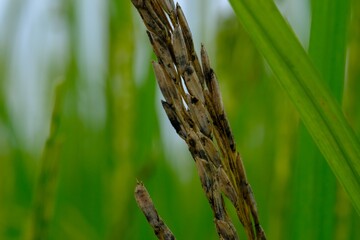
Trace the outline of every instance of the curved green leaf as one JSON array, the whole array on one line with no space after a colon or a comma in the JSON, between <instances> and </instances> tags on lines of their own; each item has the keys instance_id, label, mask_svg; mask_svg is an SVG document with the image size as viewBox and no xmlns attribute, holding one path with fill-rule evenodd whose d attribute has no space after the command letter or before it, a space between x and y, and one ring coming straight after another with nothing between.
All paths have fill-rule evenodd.
<instances>
[{"instance_id":1,"label":"curved green leaf","mask_svg":"<svg viewBox=\"0 0 360 240\"><path fill-rule=\"evenodd\" d=\"M274 1L262 0L255 1L249 0L229 0L237 16L253 40L268 62L280 84L286 91L296 107L304 123L321 152L328 162L332 170L352 200L356 209L360 214L360 149L358 140L346 120L336 100L325 86L318 72L312 63L293 32L281 15L273 2Z\"/></svg>"}]
</instances>

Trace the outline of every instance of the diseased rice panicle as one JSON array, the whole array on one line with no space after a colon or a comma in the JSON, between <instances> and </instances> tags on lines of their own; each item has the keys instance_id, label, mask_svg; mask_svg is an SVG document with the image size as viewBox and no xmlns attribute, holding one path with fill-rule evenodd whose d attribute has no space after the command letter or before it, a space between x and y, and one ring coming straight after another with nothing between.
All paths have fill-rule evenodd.
<instances>
[{"instance_id":1,"label":"diseased rice panicle","mask_svg":"<svg viewBox=\"0 0 360 240\"><path fill-rule=\"evenodd\" d=\"M172 125L180 137L187 143L190 152L195 162L203 189L214 214L214 223L220 239L239 239L236 230L226 210L223 197L227 197L234 206L239 220L242 224L248 239L266 239L265 234L260 224L255 200L251 187L247 180L243 163L239 154L236 150L236 144L224 108L218 82L214 71L211 66L205 47L201 44L201 65L195 50L191 32L181 7L170 0L132 0L146 26L149 38L158 62L152 62L157 81L165 100L162 105ZM138 204L144 213L159 239L169 239L165 236L175 237L159 217L145 188L142 184L138 184L135 193Z\"/></svg>"},{"instance_id":2,"label":"diseased rice panicle","mask_svg":"<svg viewBox=\"0 0 360 240\"><path fill-rule=\"evenodd\" d=\"M137 202L138 205L146 217L147 220L154 230L154 232L159 239L164 240L175 240L175 238L172 232L171 231L165 224L158 214L147 190L141 182L138 182L136 187L135 190L135 198Z\"/></svg>"}]
</instances>

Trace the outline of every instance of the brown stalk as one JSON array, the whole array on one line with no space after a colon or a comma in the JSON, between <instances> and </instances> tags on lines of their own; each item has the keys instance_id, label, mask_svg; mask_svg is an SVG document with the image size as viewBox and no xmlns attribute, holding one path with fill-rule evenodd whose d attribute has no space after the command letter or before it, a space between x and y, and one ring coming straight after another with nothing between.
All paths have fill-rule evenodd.
<instances>
[{"instance_id":1,"label":"brown stalk","mask_svg":"<svg viewBox=\"0 0 360 240\"><path fill-rule=\"evenodd\" d=\"M135 197L138 205L146 217L149 223L152 227L156 236L159 238L157 239L166 240L175 240L175 238L173 234L160 217L157 212L152 201L148 192L144 185L140 182L138 182L136 187L135 190Z\"/></svg>"},{"instance_id":2,"label":"brown stalk","mask_svg":"<svg viewBox=\"0 0 360 240\"><path fill-rule=\"evenodd\" d=\"M266 239L265 234L260 224L255 199L246 177L245 170L240 155L236 150L235 141L227 118L224 109L218 83L204 46L201 46L201 64L195 51L191 32L181 8L177 3L176 8L173 0L132 0L147 28L147 33L159 62L152 62L157 81L165 100L162 105L172 125L178 134L187 144L195 162L203 189L213 211L215 225L220 239L239 239L236 230L226 210L224 202L223 195L228 198L236 209L237 215L245 230L248 239ZM139 207L144 211L140 200Z\"/></svg>"}]
</instances>

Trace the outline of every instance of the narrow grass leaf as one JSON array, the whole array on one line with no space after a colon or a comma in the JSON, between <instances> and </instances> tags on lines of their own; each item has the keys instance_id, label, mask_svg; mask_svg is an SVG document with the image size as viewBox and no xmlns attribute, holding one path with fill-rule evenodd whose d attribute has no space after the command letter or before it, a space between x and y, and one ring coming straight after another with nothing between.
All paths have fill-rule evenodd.
<instances>
[{"instance_id":1,"label":"narrow grass leaf","mask_svg":"<svg viewBox=\"0 0 360 240\"><path fill-rule=\"evenodd\" d=\"M359 142L350 126L345 119L339 106L335 99L324 85L318 71L312 63L293 32L281 15L275 5L273 1L261 0L257 1L245 0L229 0L238 18L247 30L255 43L266 59L281 85L289 95L301 116L304 123L318 147L328 162L331 168L351 198L356 209L360 213L360 173L360 151Z\"/></svg>"},{"instance_id":2,"label":"narrow grass leaf","mask_svg":"<svg viewBox=\"0 0 360 240\"><path fill-rule=\"evenodd\" d=\"M55 103L51 119L50 129L50 133L46 143L41 161L40 172L38 178L37 188L34 195L33 212L30 233L30 239L46 239L48 236L49 227L53 217L54 207L56 196L55 196L58 179L59 159L59 152L61 144L61 138L59 134L60 121L61 117L61 110L63 99L65 83L63 82L56 87Z\"/></svg>"}]
</instances>

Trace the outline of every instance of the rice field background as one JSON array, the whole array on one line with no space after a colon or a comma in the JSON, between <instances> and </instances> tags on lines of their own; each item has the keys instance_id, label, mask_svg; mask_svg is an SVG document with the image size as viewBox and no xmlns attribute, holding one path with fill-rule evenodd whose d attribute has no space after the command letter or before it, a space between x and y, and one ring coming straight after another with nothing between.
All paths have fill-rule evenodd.
<instances>
[{"instance_id":1,"label":"rice field background","mask_svg":"<svg viewBox=\"0 0 360 240\"><path fill-rule=\"evenodd\" d=\"M144 182L160 214L178 239L217 239L211 210L201 188L193 161L185 145L176 135L161 109L160 96L151 66L151 60L155 59L139 17L129 0L88 1L48 0L37 1L1 0L0 8L0 239L156 239L136 204L133 194L137 179ZM236 17L228 1L180 1L192 29L197 50L204 42L218 77L226 111L258 205L261 223L269 239L360 239L360 218L329 166L307 132L294 105L275 79L270 67ZM297 35L324 79L330 79L329 84L333 95L341 106L348 121L359 138L360 131L360 3L356 1L315 0L309 1L281 0L277 5ZM243 240L245 235L239 223L236 227ZM318 5L330 7L328 12ZM331 21L333 28L326 28ZM320 15L327 12L329 18ZM231 210L235 221L235 210Z\"/></svg>"}]
</instances>

